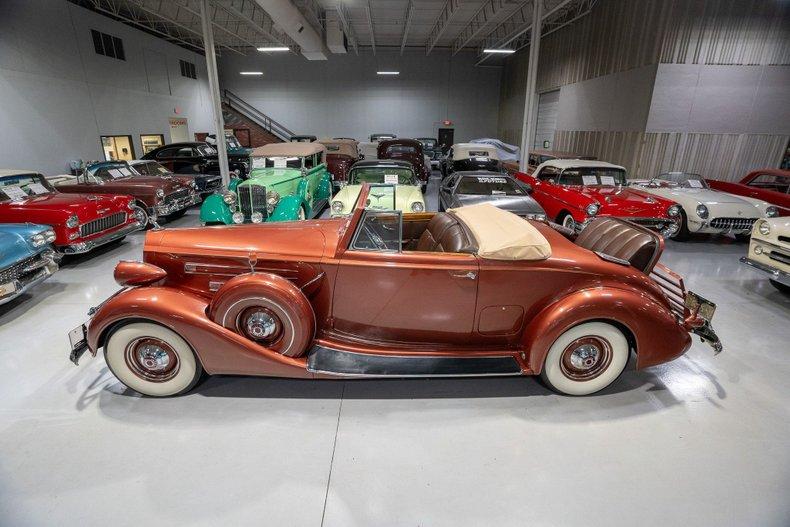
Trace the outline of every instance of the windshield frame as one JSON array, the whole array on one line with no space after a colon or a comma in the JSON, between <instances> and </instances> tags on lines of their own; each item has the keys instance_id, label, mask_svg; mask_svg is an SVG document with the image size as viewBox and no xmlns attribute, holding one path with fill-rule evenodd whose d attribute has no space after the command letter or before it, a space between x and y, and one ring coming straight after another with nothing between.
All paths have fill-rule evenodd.
<instances>
[{"instance_id":1,"label":"windshield frame","mask_svg":"<svg viewBox=\"0 0 790 527\"><path fill-rule=\"evenodd\" d=\"M454 188L454 193L459 195L476 196L527 196L530 194L519 181L511 177L496 175L461 175L455 183ZM463 192L461 187L465 180L472 180L474 179L478 180L474 184L483 185L490 185L499 184L496 182L491 182L479 181L482 179L501 179L503 184L509 184L514 193L507 192L504 194L494 194L492 190L488 193L475 193Z\"/></svg>"},{"instance_id":2,"label":"windshield frame","mask_svg":"<svg viewBox=\"0 0 790 527\"><path fill-rule=\"evenodd\" d=\"M665 172L660 174L649 182L658 186L664 186L674 188L692 189L701 190L709 190L710 188L706 180L699 173L675 172ZM700 182L701 186L697 187L689 184L688 180L695 180ZM679 180L669 179L661 176L672 176L675 175L679 176ZM664 185L659 184L664 182ZM688 177L690 176L697 176L695 177Z\"/></svg>"},{"instance_id":3,"label":"windshield frame","mask_svg":"<svg viewBox=\"0 0 790 527\"><path fill-rule=\"evenodd\" d=\"M560 185L580 187L624 187L628 185L627 171L619 167L595 166L576 166L562 169L556 178L557 184ZM589 171L591 170L618 173L622 173L622 182L619 182L614 176L615 182L613 185L600 183L602 175L596 173L594 175L582 173L586 170ZM563 180L564 177L571 177L565 174L570 171L578 171L582 180L581 184L573 183L568 183ZM584 176L591 176L597 178L598 183L594 184L588 183L584 183ZM605 174L608 176L611 174Z\"/></svg>"},{"instance_id":4,"label":"windshield frame","mask_svg":"<svg viewBox=\"0 0 790 527\"><path fill-rule=\"evenodd\" d=\"M416 175L411 167L373 166L368 167L357 167L351 169L348 175L348 185L361 185L365 183L368 183L372 185L385 185L384 177L387 170L396 171L406 171L409 175L409 183L400 183L401 175L399 172L395 172L398 175L399 181L397 185L417 185L417 180ZM368 170L374 170L379 172L381 177L380 181L364 181L360 182L356 180L355 175L356 172L361 172Z\"/></svg>"},{"instance_id":5,"label":"windshield frame","mask_svg":"<svg viewBox=\"0 0 790 527\"><path fill-rule=\"evenodd\" d=\"M37 181L30 181L29 185L33 183L38 183L48 190L48 192L39 194L24 191L27 195L26 199L53 194L58 192L52 184L41 174L33 172L28 173L22 173L14 175L0 176L0 188L15 186L22 189L21 185L10 185L2 184L6 181L14 179L30 178L31 180L35 179ZM15 200L0 190L0 203L14 202L25 201L23 200Z\"/></svg>"}]
</instances>

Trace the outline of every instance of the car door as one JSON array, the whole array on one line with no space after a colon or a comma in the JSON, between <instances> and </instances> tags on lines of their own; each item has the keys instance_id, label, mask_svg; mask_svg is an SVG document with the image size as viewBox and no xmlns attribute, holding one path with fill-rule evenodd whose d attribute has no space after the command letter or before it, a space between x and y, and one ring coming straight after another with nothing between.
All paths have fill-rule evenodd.
<instances>
[{"instance_id":1,"label":"car door","mask_svg":"<svg viewBox=\"0 0 790 527\"><path fill-rule=\"evenodd\" d=\"M532 197L543 207L549 219L556 220L561 211L565 208L565 204L558 197L558 193L559 187L557 183L561 171L555 167L547 166L533 174L534 180Z\"/></svg>"},{"instance_id":2,"label":"car door","mask_svg":"<svg viewBox=\"0 0 790 527\"><path fill-rule=\"evenodd\" d=\"M340 258L334 290L332 314L334 329L361 339L387 342L433 344L471 344L474 323L479 265L476 255L457 253L402 251L401 246L401 212L366 210L359 223L357 230ZM384 245L377 245L376 236Z\"/></svg>"}]
</instances>

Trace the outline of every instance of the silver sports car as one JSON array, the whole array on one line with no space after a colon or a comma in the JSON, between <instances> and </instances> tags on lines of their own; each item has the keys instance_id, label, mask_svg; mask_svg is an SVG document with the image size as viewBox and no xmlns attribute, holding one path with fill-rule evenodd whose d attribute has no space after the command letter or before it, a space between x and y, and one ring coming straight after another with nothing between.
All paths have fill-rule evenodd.
<instances>
[{"instance_id":1,"label":"silver sports car","mask_svg":"<svg viewBox=\"0 0 790 527\"><path fill-rule=\"evenodd\" d=\"M443 211L452 208L484 202L488 202L500 208L514 213L524 218L542 220L546 218L545 211L529 194L532 188L509 175L498 172L478 171L454 172L442 182L439 191L439 210Z\"/></svg>"}]
</instances>

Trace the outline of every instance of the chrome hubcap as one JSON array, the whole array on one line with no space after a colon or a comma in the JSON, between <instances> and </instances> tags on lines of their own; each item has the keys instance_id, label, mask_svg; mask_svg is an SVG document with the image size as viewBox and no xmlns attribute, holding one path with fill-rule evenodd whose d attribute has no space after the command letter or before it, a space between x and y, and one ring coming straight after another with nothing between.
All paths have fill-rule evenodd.
<instances>
[{"instance_id":1,"label":"chrome hubcap","mask_svg":"<svg viewBox=\"0 0 790 527\"><path fill-rule=\"evenodd\" d=\"M580 371L588 370L595 366L600 355L600 351L594 344L585 344L572 351L570 358L571 365L576 369Z\"/></svg>"},{"instance_id":2,"label":"chrome hubcap","mask_svg":"<svg viewBox=\"0 0 790 527\"><path fill-rule=\"evenodd\" d=\"M168 353L160 347L154 344L146 344L146 345L139 347L137 351L138 361L147 369L153 372L165 371L170 365L170 359Z\"/></svg>"},{"instance_id":3,"label":"chrome hubcap","mask_svg":"<svg viewBox=\"0 0 790 527\"><path fill-rule=\"evenodd\" d=\"M249 316L246 324L248 334L254 338L259 339L266 339L272 336L275 332L277 328L277 324L274 318L270 313L262 311L257 311Z\"/></svg>"},{"instance_id":4,"label":"chrome hubcap","mask_svg":"<svg viewBox=\"0 0 790 527\"><path fill-rule=\"evenodd\" d=\"M176 376L180 367L179 359L175 350L165 341L151 337L147 337L131 341L125 351L125 360L128 367L135 375L147 381L154 382L165 382Z\"/></svg>"},{"instance_id":5,"label":"chrome hubcap","mask_svg":"<svg viewBox=\"0 0 790 527\"><path fill-rule=\"evenodd\" d=\"M587 381L597 377L607 370L612 361L613 355L611 344L604 338L592 335L579 338L568 344L562 353L560 360L560 367L564 375L568 378L575 381Z\"/></svg>"}]
</instances>

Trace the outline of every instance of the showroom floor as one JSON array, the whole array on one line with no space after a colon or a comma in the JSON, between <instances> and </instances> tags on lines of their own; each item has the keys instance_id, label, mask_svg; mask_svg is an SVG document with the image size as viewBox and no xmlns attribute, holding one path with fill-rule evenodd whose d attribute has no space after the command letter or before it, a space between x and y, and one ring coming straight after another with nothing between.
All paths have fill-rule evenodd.
<instances>
[{"instance_id":1,"label":"showroom floor","mask_svg":"<svg viewBox=\"0 0 790 527\"><path fill-rule=\"evenodd\" d=\"M531 378L420 380L318 381L222 377L210 379L186 396L161 400L142 398L113 380L102 359L86 357L78 368L68 361L67 331L84 320L86 311L116 290L111 271L118 259L140 259L143 236L139 233L121 244L66 263L61 271L30 294L0 309L0 525L284 525L293 526L628 525L790 525L790 505L786 496L790 475L790 299L775 291L762 276L738 263L746 247L727 239L703 239L685 243L668 242L663 262L686 277L688 287L719 304L714 323L726 349L718 358L697 341L687 355L665 366L625 374L615 386L596 396L573 398L556 395ZM196 209L174 225L195 225ZM436 207L436 186L433 180L427 202Z\"/></svg>"}]
</instances>

